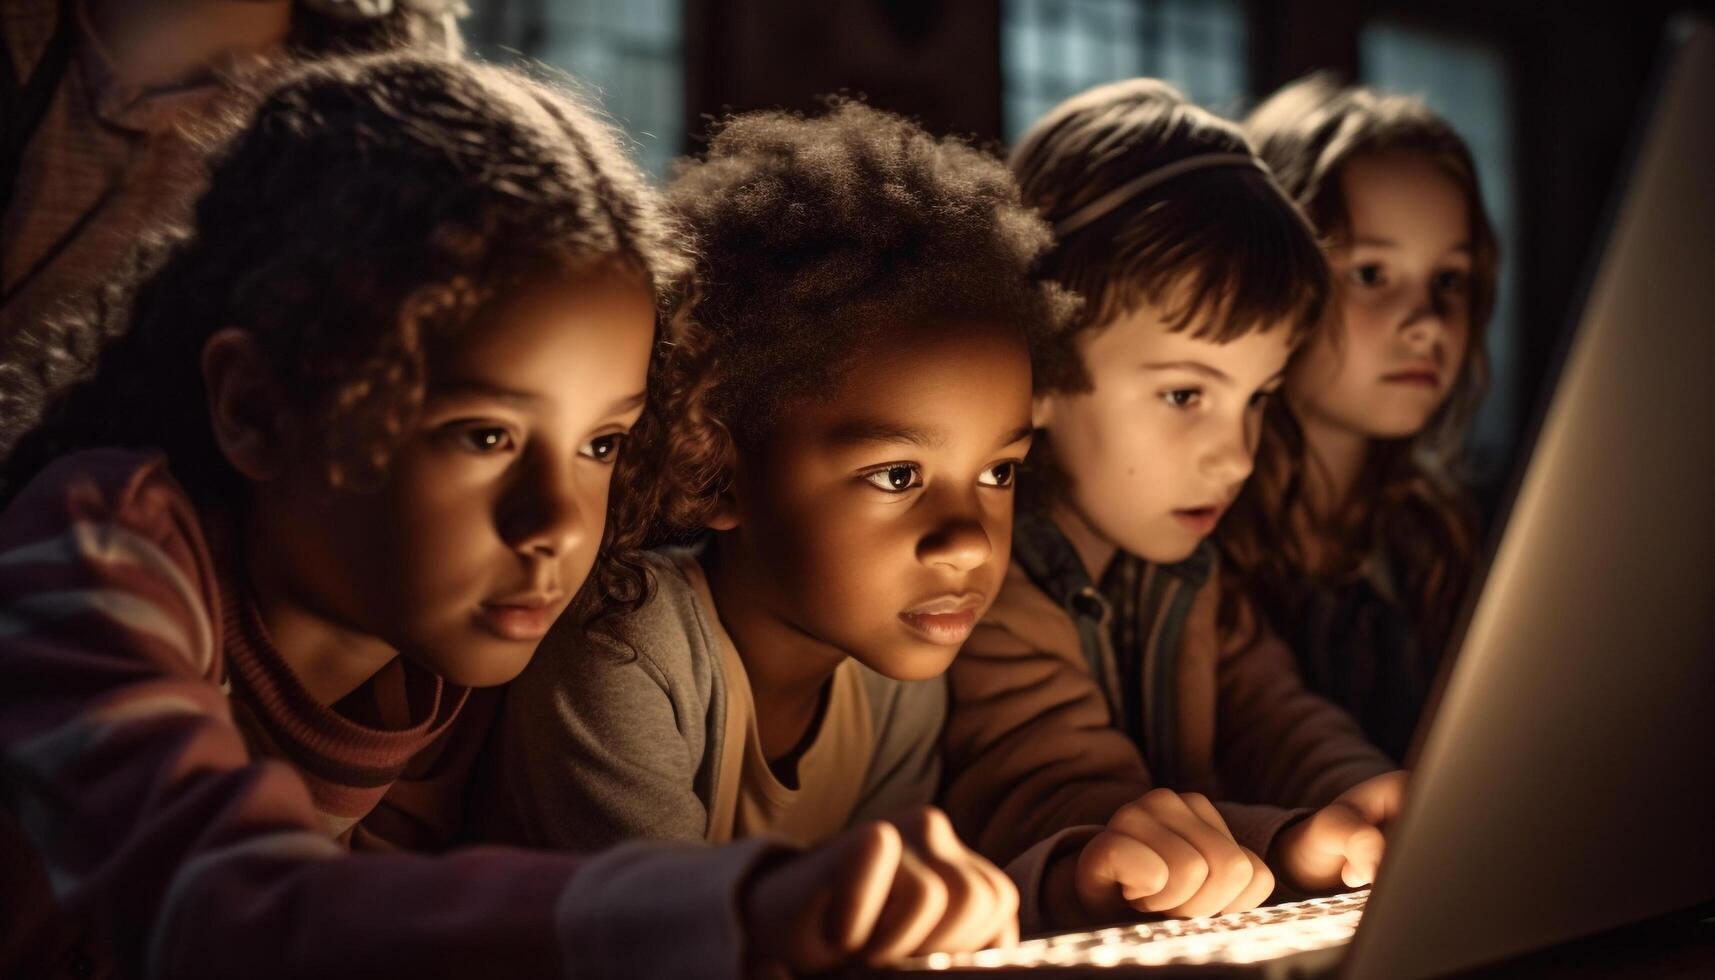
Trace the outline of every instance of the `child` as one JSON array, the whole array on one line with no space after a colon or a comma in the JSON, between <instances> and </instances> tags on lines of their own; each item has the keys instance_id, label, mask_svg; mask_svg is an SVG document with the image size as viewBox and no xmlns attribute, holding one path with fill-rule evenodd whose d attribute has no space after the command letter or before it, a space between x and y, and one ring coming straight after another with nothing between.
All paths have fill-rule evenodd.
<instances>
[{"instance_id":1,"label":"child","mask_svg":"<svg viewBox=\"0 0 1715 980\"><path fill-rule=\"evenodd\" d=\"M193 223L136 290L92 375L49 405L0 470L0 907L0 974L209 976L733 975L748 963L822 969L855 952L887 957L900 930L948 932L917 896L973 862L956 842L871 823L803 858L761 842L724 849L624 848L591 860L488 848L435 857L381 852L434 843L458 820L461 780L493 702L472 688L507 683L523 666L555 617L580 595L576 617L639 594L625 526L605 525L614 460L643 409L659 308L670 312L688 265L671 225L610 132L558 91L494 67L397 56L302 67L262 97L245 129L215 156Z\"/></svg>"},{"instance_id":2,"label":"child","mask_svg":"<svg viewBox=\"0 0 1715 980\"><path fill-rule=\"evenodd\" d=\"M653 560L659 591L607 641L562 621L509 696L498 731L493 790L482 792L484 832L506 839L582 849L634 837L720 841L764 832L814 842L859 819L934 800L942 774L936 745L947 711L943 672L1001 587L1012 524L1012 481L1029 444L1030 346L1069 315L1069 299L1029 272L1050 233L1021 203L1005 166L953 140L937 140L900 118L847 102L814 119L765 112L732 118L669 191L700 241L702 294L697 314L713 339L689 370L698 388L673 437L681 495L674 507L677 528L708 531L699 551L664 551ZM960 888L1017 901L1006 880L967 878ZM1034 873L1018 867L1027 924L1036 918ZM983 776L1004 785L1018 774L1001 762Z\"/></svg>"},{"instance_id":3,"label":"child","mask_svg":"<svg viewBox=\"0 0 1715 980\"><path fill-rule=\"evenodd\" d=\"M1289 352L1315 319L1328 281L1325 263L1311 232L1233 126L1193 106L1163 82L1141 79L1093 88L1054 109L1026 134L1011 159L1026 198L1054 225L1059 241L1045 268L1087 301L1081 317L1046 350L1035 379L1035 442L1014 533L1014 560L999 597L953 667L947 807L954 819L993 814L977 848L1001 862L1042 836L1043 821L1076 812L1123 835L1058 858L1050 879L1071 890L1074 869L1118 850L1153 853L1160 885L1153 895L1125 901L1076 889L1087 914L1110 919L1131 910L1199 915L1255 905L1274 887L1259 855L1296 891L1367 882L1380 852L1379 824L1397 803L1401 780L1345 714L1301 688L1288 651L1249 625L1242 600L1220 577L1207 538L1249 474L1264 405L1278 388ZM967 774L983 772L993 757L1032 757L1042 771L1080 767L1083 784L1038 782L1004 800ZM1326 804L1350 789L1351 795L1305 819L1306 808ZM1183 792L1143 795L1152 783ZM1228 831L1244 849L1221 845Z\"/></svg>"},{"instance_id":4,"label":"child","mask_svg":"<svg viewBox=\"0 0 1715 980\"><path fill-rule=\"evenodd\" d=\"M1328 326L1295 359L1270 424L1283 451L1261 466L1224 547L1274 627L1290 641L1309 684L1354 714L1375 743L1397 760L1406 753L1471 574L1477 539L1474 505L1451 473L1488 371L1482 338L1494 301L1499 248L1483 209L1473 161L1460 136L1419 101L1310 78L1283 89L1255 111L1246 128L1286 189L1330 242L1335 281Z\"/></svg>"}]
</instances>

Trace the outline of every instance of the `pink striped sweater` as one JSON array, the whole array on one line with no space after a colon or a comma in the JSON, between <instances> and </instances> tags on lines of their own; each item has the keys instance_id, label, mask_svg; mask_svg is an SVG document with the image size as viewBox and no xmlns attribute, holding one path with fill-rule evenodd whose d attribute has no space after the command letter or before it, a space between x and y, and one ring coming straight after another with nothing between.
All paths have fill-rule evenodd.
<instances>
[{"instance_id":1,"label":"pink striped sweater","mask_svg":"<svg viewBox=\"0 0 1715 980\"><path fill-rule=\"evenodd\" d=\"M772 845L757 841L723 849L631 844L590 859L494 847L419 855L450 838L461 818L463 779L492 715L494 692L470 692L398 662L333 709L314 702L275 653L220 544L219 524L203 520L158 455L109 448L75 453L53 463L0 512L0 930L0 976L364 977L686 975L737 972L741 959L734 891Z\"/></svg>"}]
</instances>

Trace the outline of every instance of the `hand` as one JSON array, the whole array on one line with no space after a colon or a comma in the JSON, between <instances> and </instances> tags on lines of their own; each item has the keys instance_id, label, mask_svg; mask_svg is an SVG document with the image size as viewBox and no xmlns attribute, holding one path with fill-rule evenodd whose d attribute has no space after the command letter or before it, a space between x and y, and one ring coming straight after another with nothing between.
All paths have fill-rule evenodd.
<instances>
[{"instance_id":1,"label":"hand","mask_svg":"<svg viewBox=\"0 0 1715 980\"><path fill-rule=\"evenodd\" d=\"M1376 776L1349 789L1313 815L1287 829L1277 839L1273 850L1274 864L1293 887L1308 893L1331 891L1342 885L1355 889L1373 883L1385 850L1385 831L1402 809L1409 773L1399 770Z\"/></svg>"},{"instance_id":2,"label":"hand","mask_svg":"<svg viewBox=\"0 0 1715 980\"><path fill-rule=\"evenodd\" d=\"M743 901L743 919L753 965L774 964L795 972L818 972L854 960L880 966L910 955L973 950L1017 942L1018 893L1011 880L991 863L963 846L943 812L927 807L896 821L864 823L764 873L752 882Z\"/></svg>"},{"instance_id":3,"label":"hand","mask_svg":"<svg viewBox=\"0 0 1715 980\"><path fill-rule=\"evenodd\" d=\"M1253 909L1274 890L1274 876L1256 855L1236 843L1226 823L1206 797L1196 793L1179 794L1159 787L1116 812L1103 832L1087 843L1078 857L1075 877L1077 898L1090 924L1130 918L1138 911L1184 917Z\"/></svg>"}]
</instances>

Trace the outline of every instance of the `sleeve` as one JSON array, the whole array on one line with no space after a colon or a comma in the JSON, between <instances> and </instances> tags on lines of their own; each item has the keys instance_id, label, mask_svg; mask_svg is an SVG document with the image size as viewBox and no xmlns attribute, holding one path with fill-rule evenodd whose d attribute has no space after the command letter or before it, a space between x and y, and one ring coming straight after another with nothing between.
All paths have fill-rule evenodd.
<instances>
[{"instance_id":1,"label":"sleeve","mask_svg":"<svg viewBox=\"0 0 1715 980\"><path fill-rule=\"evenodd\" d=\"M525 672L509 688L496 727L487 790L472 802L480 834L491 839L530 846L587 850L635 839L704 841L708 826L707 804L698 791L699 775L714 764L706 757L708 711L690 665L694 659L684 627L663 621L650 628L635 621L626 624L631 650L592 640L569 623L552 631ZM657 607L668 601L659 593L637 617L666 620Z\"/></svg>"},{"instance_id":2,"label":"sleeve","mask_svg":"<svg viewBox=\"0 0 1715 980\"><path fill-rule=\"evenodd\" d=\"M1223 651L1219 670L1216 757L1226 795L1240 801L1297 808L1321 806L1355 784L1399 767L1388 757L1368 742L1354 718L1305 687L1290 649L1276 635L1252 621L1236 635L1247 638Z\"/></svg>"},{"instance_id":3,"label":"sleeve","mask_svg":"<svg viewBox=\"0 0 1715 980\"><path fill-rule=\"evenodd\" d=\"M770 846L634 850L591 859L490 848L441 856L348 854L322 831L305 783L283 762L252 760L212 674L218 633L208 561L194 515L180 490L131 484L114 490L65 467L44 473L0 514L0 794L26 840L0 842L32 851L52 892L38 898L86 927L95 954L121 976L262 978L337 975L413 978L488 974L626 976L643 963L661 975L734 974L741 968L736 891ZM639 935L644 928L663 930L677 941L614 952L611 936Z\"/></svg>"},{"instance_id":4,"label":"sleeve","mask_svg":"<svg viewBox=\"0 0 1715 980\"><path fill-rule=\"evenodd\" d=\"M1032 643L993 623L983 623L973 634L949 670L951 705L943 746L947 774L942 803L965 839L997 864L1007 865L1030 847L1073 826L1105 824L1115 810L1151 789L1151 780L1135 744L1111 723L1105 698L1082 662L1039 643ZM1077 637L1068 623L1067 631L1074 645Z\"/></svg>"}]
</instances>

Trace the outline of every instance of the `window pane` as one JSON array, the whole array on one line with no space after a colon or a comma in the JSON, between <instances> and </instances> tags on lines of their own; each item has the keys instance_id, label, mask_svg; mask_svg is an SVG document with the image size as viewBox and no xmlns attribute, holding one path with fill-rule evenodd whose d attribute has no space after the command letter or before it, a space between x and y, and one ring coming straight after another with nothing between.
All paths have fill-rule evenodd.
<instances>
[{"instance_id":1,"label":"window pane","mask_svg":"<svg viewBox=\"0 0 1715 980\"><path fill-rule=\"evenodd\" d=\"M1241 0L1002 0L1002 58L1004 111L1007 139L1016 140L1033 121L1061 100L1099 83L1138 76L1156 76L1171 82L1200 104L1219 110L1235 107L1245 92L1246 25Z\"/></svg>"},{"instance_id":2,"label":"window pane","mask_svg":"<svg viewBox=\"0 0 1715 980\"><path fill-rule=\"evenodd\" d=\"M681 32L683 13L681 0L482 0L465 23L474 53L491 61L508 62L523 57L540 60L574 75L586 97L600 106L632 139L636 156L653 174L664 175L668 161L683 151L683 78Z\"/></svg>"}]
</instances>

